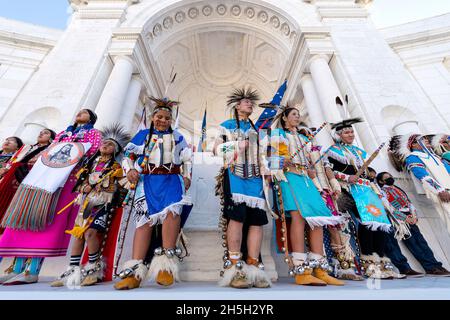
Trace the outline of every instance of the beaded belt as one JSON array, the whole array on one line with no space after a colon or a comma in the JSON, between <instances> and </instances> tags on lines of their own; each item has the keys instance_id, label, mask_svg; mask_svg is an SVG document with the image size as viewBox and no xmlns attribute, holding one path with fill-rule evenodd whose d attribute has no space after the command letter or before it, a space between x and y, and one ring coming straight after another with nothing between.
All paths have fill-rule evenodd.
<instances>
[{"instance_id":1,"label":"beaded belt","mask_svg":"<svg viewBox=\"0 0 450 320\"><path fill-rule=\"evenodd\" d=\"M145 171L144 174L153 174L157 175L174 174L181 174L181 166L179 165L171 165L156 167L156 166L152 164L148 164L148 170Z\"/></svg>"},{"instance_id":2,"label":"beaded belt","mask_svg":"<svg viewBox=\"0 0 450 320\"><path fill-rule=\"evenodd\" d=\"M285 167L285 172L289 172L296 173L302 175L306 175L308 167L306 166L301 165L297 164L292 164L294 165L291 165L286 168Z\"/></svg>"}]
</instances>

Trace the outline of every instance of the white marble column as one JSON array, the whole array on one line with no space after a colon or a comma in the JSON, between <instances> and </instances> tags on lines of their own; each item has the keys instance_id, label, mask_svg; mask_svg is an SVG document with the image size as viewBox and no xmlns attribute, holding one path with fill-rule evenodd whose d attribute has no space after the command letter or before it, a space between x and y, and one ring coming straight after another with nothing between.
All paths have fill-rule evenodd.
<instances>
[{"instance_id":1,"label":"white marble column","mask_svg":"<svg viewBox=\"0 0 450 320\"><path fill-rule=\"evenodd\" d=\"M98 116L96 127L100 129L115 122L119 121L121 111L127 95L134 68L134 62L128 57L121 56L116 58L114 67L95 110Z\"/></svg>"},{"instance_id":2,"label":"white marble column","mask_svg":"<svg viewBox=\"0 0 450 320\"><path fill-rule=\"evenodd\" d=\"M342 117L340 112L336 103L336 98L338 97L342 100L341 95L334 77L327 61L327 57L319 55L312 57L309 63L309 67L314 85L324 114L327 121L332 123L341 121Z\"/></svg>"},{"instance_id":3,"label":"white marble column","mask_svg":"<svg viewBox=\"0 0 450 320\"><path fill-rule=\"evenodd\" d=\"M311 126L318 128L322 123L326 121L324 114L322 110L318 96L316 91L314 85L311 75L307 74L301 78L300 83L302 88L307 110L311 121ZM329 133L325 129L316 136L316 140L318 144L326 148L334 143Z\"/></svg>"},{"instance_id":4,"label":"white marble column","mask_svg":"<svg viewBox=\"0 0 450 320\"><path fill-rule=\"evenodd\" d=\"M133 122L137 107L139 102L139 98L143 88L143 83L141 79L135 76L133 76L130 82L128 90L123 107L121 111L120 120L124 127L126 131L131 131L133 124Z\"/></svg>"}]
</instances>

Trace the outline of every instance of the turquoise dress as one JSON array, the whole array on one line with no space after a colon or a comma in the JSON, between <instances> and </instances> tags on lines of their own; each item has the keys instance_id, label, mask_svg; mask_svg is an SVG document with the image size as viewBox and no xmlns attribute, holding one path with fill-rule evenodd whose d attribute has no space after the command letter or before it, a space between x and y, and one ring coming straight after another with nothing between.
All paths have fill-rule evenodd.
<instances>
[{"instance_id":1,"label":"turquoise dress","mask_svg":"<svg viewBox=\"0 0 450 320\"><path fill-rule=\"evenodd\" d=\"M372 188L369 180L360 177L354 184L345 183L344 187L351 195L355 202L361 223L373 231L380 230L387 232L391 229L391 224L384 206L380 197ZM342 182L345 176L355 174L357 169L361 168L367 158L367 152L353 145L345 145L340 143L332 146L327 150L327 154L331 163L333 164L336 178Z\"/></svg>"},{"instance_id":2,"label":"turquoise dress","mask_svg":"<svg viewBox=\"0 0 450 320\"><path fill-rule=\"evenodd\" d=\"M327 206L319 191L311 178L307 175L306 168L313 166L308 159L307 155L311 150L311 144L308 138L301 134L293 135L282 129L277 129L272 131L271 136L271 147L273 158L280 157L284 159L289 160L305 170L300 174L296 172L290 172L285 169L284 172L285 179L280 182L281 189L284 208L286 212L298 211L311 227L319 227L329 225L334 225L342 223L342 217L333 215L331 211Z\"/></svg>"}]
</instances>

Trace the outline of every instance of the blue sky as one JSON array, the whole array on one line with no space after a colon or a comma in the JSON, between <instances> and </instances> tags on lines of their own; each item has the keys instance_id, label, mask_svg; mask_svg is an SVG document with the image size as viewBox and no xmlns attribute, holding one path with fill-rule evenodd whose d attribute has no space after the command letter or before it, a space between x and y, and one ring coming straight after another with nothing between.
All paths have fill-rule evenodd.
<instances>
[{"instance_id":1,"label":"blue sky","mask_svg":"<svg viewBox=\"0 0 450 320\"><path fill-rule=\"evenodd\" d=\"M372 14L372 18L378 27L382 27L399 24L441 14L450 12L450 0L375 0L370 6L370 10ZM65 29L70 11L67 0L0 0L0 16L8 18L60 29Z\"/></svg>"},{"instance_id":2,"label":"blue sky","mask_svg":"<svg viewBox=\"0 0 450 320\"><path fill-rule=\"evenodd\" d=\"M69 16L68 11L70 8L67 0L0 0L0 16L11 19L18 20L53 28L61 29L65 29Z\"/></svg>"}]
</instances>

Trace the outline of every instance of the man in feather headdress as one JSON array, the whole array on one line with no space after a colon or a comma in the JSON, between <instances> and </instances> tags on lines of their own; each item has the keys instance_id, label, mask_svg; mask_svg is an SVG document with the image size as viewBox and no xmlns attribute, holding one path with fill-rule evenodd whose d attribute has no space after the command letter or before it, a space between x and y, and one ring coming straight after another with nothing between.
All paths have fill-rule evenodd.
<instances>
[{"instance_id":1,"label":"man in feather headdress","mask_svg":"<svg viewBox=\"0 0 450 320\"><path fill-rule=\"evenodd\" d=\"M380 195L376 192L376 188L369 180L369 174L367 169L361 176L355 175L363 166L367 158L367 152L353 144L355 137L353 125L363 121L359 118L351 118L332 125L333 139L337 142L327 150L328 159L332 166L336 178L341 185L342 191L340 196L337 201L340 212L349 212L358 227L358 235L361 253L361 261L367 277L384 279L401 278L405 277L394 272L390 259L385 256L385 247L384 242L385 232L389 231L392 227Z\"/></svg>"},{"instance_id":2,"label":"man in feather headdress","mask_svg":"<svg viewBox=\"0 0 450 320\"><path fill-rule=\"evenodd\" d=\"M259 159L258 131L249 117L252 113L256 102L259 98L258 92L243 88L234 91L228 98L228 105L232 110L234 118L223 122L219 128L219 134L215 141L214 153L224 158L224 167L218 177L217 194L222 198L223 210L222 220L224 233L224 247L227 248L224 258L225 264L220 285L238 288L248 288L253 286L261 288L271 287L270 280L265 273L260 258L260 253L263 234L263 226L269 222L266 213L266 201L264 195Z\"/></svg>"},{"instance_id":3,"label":"man in feather headdress","mask_svg":"<svg viewBox=\"0 0 450 320\"><path fill-rule=\"evenodd\" d=\"M424 188L426 195L435 202L436 208L450 233L450 166L448 163L431 151L431 145L429 140L418 134L410 134L402 136L398 135L391 138L390 145L391 154L396 162L402 167L397 169L405 169L412 174L413 179L420 182L418 185Z\"/></svg>"}]
</instances>

